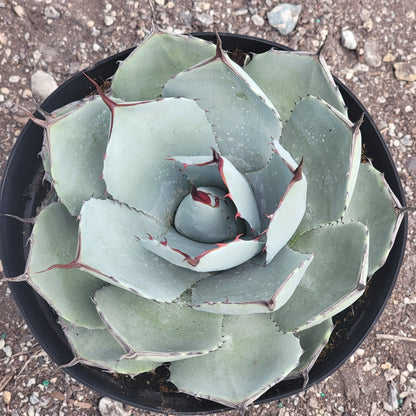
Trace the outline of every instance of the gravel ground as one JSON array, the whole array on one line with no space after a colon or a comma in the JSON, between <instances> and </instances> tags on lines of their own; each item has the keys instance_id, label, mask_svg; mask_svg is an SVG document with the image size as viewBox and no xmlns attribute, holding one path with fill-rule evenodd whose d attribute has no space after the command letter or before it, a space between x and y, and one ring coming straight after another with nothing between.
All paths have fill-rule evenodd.
<instances>
[{"instance_id":1,"label":"gravel ground","mask_svg":"<svg viewBox=\"0 0 416 416\"><path fill-rule=\"evenodd\" d=\"M251 35L278 42L300 50L316 50L327 37L326 58L334 74L354 92L367 108L382 132L396 163L405 188L408 205L415 206L416 140L415 110L416 106L416 21L414 0L310 0L296 2L303 5L295 30L288 35L282 35L269 24L267 13L279 3L272 0L203 1L155 0L154 18L159 27L177 32L208 31L216 30ZM134 45L146 36L151 28L152 11L148 1L66 0L2 0L0 6L0 170L4 168L7 156L28 118L16 105L21 105L32 111L52 89L80 70L87 68L95 62ZM416 303L414 271L416 267L415 234L415 212L410 215L408 245L403 267L392 297L382 317L368 338L346 364L327 380L303 393L277 403L252 407L251 414L288 416L319 415L414 415L416 410ZM56 367L37 344L18 312L6 283L0 281L0 414L18 416L108 415L121 416L152 414L111 402L77 383ZM348 50L341 41L343 29L351 30L357 43L357 50ZM347 46L353 46L354 40L344 33ZM233 416L238 412L230 411L226 415Z\"/></svg>"}]
</instances>

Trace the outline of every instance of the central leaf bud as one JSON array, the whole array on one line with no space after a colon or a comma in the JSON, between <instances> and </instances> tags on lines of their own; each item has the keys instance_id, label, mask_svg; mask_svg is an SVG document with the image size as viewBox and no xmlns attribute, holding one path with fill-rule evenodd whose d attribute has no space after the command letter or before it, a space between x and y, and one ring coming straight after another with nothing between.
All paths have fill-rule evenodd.
<instances>
[{"instance_id":1,"label":"central leaf bud","mask_svg":"<svg viewBox=\"0 0 416 416\"><path fill-rule=\"evenodd\" d=\"M238 217L236 208L234 204L230 199L226 197L226 192L219 188L211 187L195 187L193 184L191 192L183 199L178 208L175 217L174 224L177 231L181 234L195 241L206 243L221 243L221 242L234 239L236 236L245 232L244 222Z\"/></svg>"}]
</instances>

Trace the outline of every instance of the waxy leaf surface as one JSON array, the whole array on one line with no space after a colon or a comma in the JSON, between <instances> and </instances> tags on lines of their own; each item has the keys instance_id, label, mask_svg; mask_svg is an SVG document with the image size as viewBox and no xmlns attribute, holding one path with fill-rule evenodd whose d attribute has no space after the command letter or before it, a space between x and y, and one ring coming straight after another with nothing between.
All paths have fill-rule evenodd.
<instances>
[{"instance_id":1,"label":"waxy leaf surface","mask_svg":"<svg viewBox=\"0 0 416 416\"><path fill-rule=\"evenodd\" d=\"M160 363L156 362L139 360L135 359L122 358L126 351L118 341L113 337L108 329L96 329L90 330L76 326L68 322L61 322L65 333L70 343L75 356L74 364L78 362L99 367L112 372L134 376L141 373L154 370Z\"/></svg>"},{"instance_id":2,"label":"waxy leaf surface","mask_svg":"<svg viewBox=\"0 0 416 416\"><path fill-rule=\"evenodd\" d=\"M313 255L300 254L285 246L268 265L260 265L248 262L239 267L221 272L197 283L192 288L192 297L193 307L208 312L228 314L268 313L276 310L283 306L293 293L306 270L313 259Z\"/></svg>"},{"instance_id":3,"label":"waxy leaf surface","mask_svg":"<svg viewBox=\"0 0 416 416\"><path fill-rule=\"evenodd\" d=\"M210 154L216 146L211 128L203 112L193 100L171 98L145 103L139 103L129 106L115 106L114 116L111 134L104 163L103 175L107 185L108 192L116 199L152 215L168 225L172 222L174 212L182 198L190 192L191 186L178 167L169 157L174 154L180 154L192 156ZM163 113L163 122L160 121Z\"/></svg>"},{"instance_id":4,"label":"waxy leaf surface","mask_svg":"<svg viewBox=\"0 0 416 416\"><path fill-rule=\"evenodd\" d=\"M152 233L156 237L164 233L167 229L156 220L146 214L137 211L117 202L109 200L91 200L85 203L81 212L80 231L80 241L81 247L79 263L86 270L107 282L137 293L144 297L166 302L171 302L194 283L205 276L176 266L143 248L138 240L142 238L149 238L148 233Z\"/></svg>"},{"instance_id":5,"label":"waxy leaf surface","mask_svg":"<svg viewBox=\"0 0 416 416\"><path fill-rule=\"evenodd\" d=\"M299 99L309 95L319 96L346 116L346 108L341 95L324 61L316 54L300 52L289 52L274 50L255 55L244 69L254 80L269 98L276 108L280 115L283 122L287 122L296 103Z\"/></svg>"},{"instance_id":6,"label":"waxy leaf surface","mask_svg":"<svg viewBox=\"0 0 416 416\"><path fill-rule=\"evenodd\" d=\"M206 41L190 37L169 35L161 32L156 32L151 35L137 48L130 55L120 66L113 79L112 86L112 94L127 101L140 101L156 99L162 95L162 86L174 75L194 65L211 57L215 54L215 45Z\"/></svg>"},{"instance_id":7,"label":"waxy leaf surface","mask_svg":"<svg viewBox=\"0 0 416 416\"><path fill-rule=\"evenodd\" d=\"M107 286L97 292L94 297L98 312L113 334L128 350L128 356L161 362L180 360L194 356L205 354L218 348L222 343L221 330L222 316L193 310L185 304L179 303L158 303L113 286Z\"/></svg>"},{"instance_id":8,"label":"waxy leaf surface","mask_svg":"<svg viewBox=\"0 0 416 416\"><path fill-rule=\"evenodd\" d=\"M205 356L175 362L170 366L171 380L182 392L190 393L198 397L211 399L231 407L246 406L251 403L265 391L288 375L292 369L296 367L302 352L298 339L292 334L285 334L279 331L275 324L268 315L259 314L242 316L224 316L224 331L225 343L219 349Z\"/></svg>"},{"instance_id":9,"label":"waxy leaf surface","mask_svg":"<svg viewBox=\"0 0 416 416\"><path fill-rule=\"evenodd\" d=\"M261 91L247 75L242 76L241 71L228 57L222 56L222 59L218 57L181 73L173 78L164 86L163 97L174 97L179 96L196 99L199 106L207 112L207 117L213 128L221 155L229 159L241 173L257 170L266 165L271 156L273 139L279 139L281 132L281 124L275 110ZM174 154L182 154L178 152Z\"/></svg>"},{"instance_id":10,"label":"waxy leaf surface","mask_svg":"<svg viewBox=\"0 0 416 416\"><path fill-rule=\"evenodd\" d=\"M53 180L53 185L61 200L72 215L78 215L83 202L93 197L100 198L104 193L106 188L105 183L102 179L103 161L109 133L111 115L109 110L100 97L96 96L68 112L62 117L52 122L48 129L47 133L49 144L49 162L51 166L51 173Z\"/></svg>"},{"instance_id":11,"label":"waxy leaf surface","mask_svg":"<svg viewBox=\"0 0 416 416\"><path fill-rule=\"evenodd\" d=\"M400 215L397 210L401 208L401 204L393 194L382 174L378 171L369 163L361 163L357 182L351 202L343 218L344 223L353 220L357 220L367 225L370 233L369 258L369 275L371 275L384 264L393 243L403 215Z\"/></svg>"},{"instance_id":12,"label":"waxy leaf surface","mask_svg":"<svg viewBox=\"0 0 416 416\"><path fill-rule=\"evenodd\" d=\"M303 158L303 171L308 181L306 212L299 229L298 234L322 224L337 220L343 215L351 197L357 178L361 155L361 137L358 128L354 127L351 122L344 118L321 99L310 96L303 99L297 104L283 132L281 143L298 162Z\"/></svg>"},{"instance_id":13,"label":"waxy leaf surface","mask_svg":"<svg viewBox=\"0 0 416 416\"><path fill-rule=\"evenodd\" d=\"M70 216L64 205L59 202L48 206L38 215L31 237L31 250L29 258L29 268L28 272L31 283L40 294L44 296L61 317L77 325L87 328L104 328L104 325L98 315L92 302L91 297L95 291L103 286L103 281L77 269L58 269L46 270L56 264L65 264L71 262L76 256L78 240L78 226L75 218Z\"/></svg>"},{"instance_id":14,"label":"waxy leaf surface","mask_svg":"<svg viewBox=\"0 0 416 416\"><path fill-rule=\"evenodd\" d=\"M365 288L368 266L368 230L363 224L357 222L345 224L331 224L318 227L304 234L296 240L292 248L297 251L304 253L315 254L314 259L308 268L293 295L283 307L274 313L274 318L282 331L288 331L301 330L317 324L333 316L354 302L363 292Z\"/></svg>"}]
</instances>

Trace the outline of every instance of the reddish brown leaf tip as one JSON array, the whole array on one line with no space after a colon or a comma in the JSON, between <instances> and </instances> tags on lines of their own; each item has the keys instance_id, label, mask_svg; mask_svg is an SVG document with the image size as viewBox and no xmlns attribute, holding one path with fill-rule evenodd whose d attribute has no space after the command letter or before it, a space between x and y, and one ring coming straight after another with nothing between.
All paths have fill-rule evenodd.
<instances>
[{"instance_id":1,"label":"reddish brown leaf tip","mask_svg":"<svg viewBox=\"0 0 416 416\"><path fill-rule=\"evenodd\" d=\"M303 167L303 163L304 159L302 155L302 158L297 168L293 171L294 176L292 180L295 182L300 181L302 178Z\"/></svg>"}]
</instances>

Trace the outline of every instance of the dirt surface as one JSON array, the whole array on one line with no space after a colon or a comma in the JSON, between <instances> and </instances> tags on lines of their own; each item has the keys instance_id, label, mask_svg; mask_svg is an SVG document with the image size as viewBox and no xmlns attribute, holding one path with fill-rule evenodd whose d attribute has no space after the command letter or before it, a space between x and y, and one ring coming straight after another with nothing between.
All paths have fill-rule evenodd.
<instances>
[{"instance_id":1,"label":"dirt surface","mask_svg":"<svg viewBox=\"0 0 416 416\"><path fill-rule=\"evenodd\" d=\"M416 82L400 80L401 75L394 72L394 63L416 62L416 21L414 0L315 0L299 1L303 6L296 29L285 37L269 25L266 13L279 3L271 0L224 1L156 0L154 18L161 28L177 32L210 31L214 30L245 34L281 43L295 49L315 51L327 37L326 58L333 73L349 87L365 105L381 131L396 163L405 188L408 205L415 206L416 140ZM32 90L31 77L38 69L49 73L59 85L75 73L90 66L95 62L138 43L151 29L152 12L148 1L62 0L2 0L0 7L0 172L4 168L9 152L27 120L25 113L16 106L21 105L33 112L41 100ZM416 293L415 212L409 216L409 238L404 264L392 297L383 315L371 334L352 358L329 379L303 393L276 403L252 407L250 413L254 415L338 415L414 415L416 411ZM29 331L15 305L7 284L0 281L0 415L31 416L151 415L137 409L119 406L110 411L100 396L72 379L56 367L39 346ZM359 45L356 51L347 50L341 43L341 30L348 28L353 32ZM238 415L236 411L229 411L228 416Z\"/></svg>"}]
</instances>

